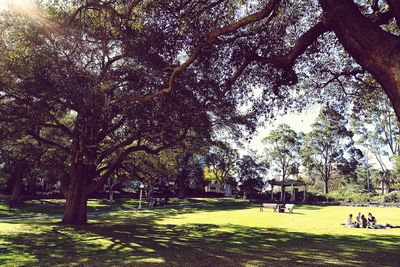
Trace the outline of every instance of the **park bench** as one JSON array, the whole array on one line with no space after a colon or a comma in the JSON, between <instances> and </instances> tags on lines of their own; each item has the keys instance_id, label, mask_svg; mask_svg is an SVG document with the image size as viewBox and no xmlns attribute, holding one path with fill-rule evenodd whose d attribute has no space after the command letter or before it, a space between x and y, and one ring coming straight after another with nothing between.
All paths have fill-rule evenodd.
<instances>
[{"instance_id":1,"label":"park bench","mask_svg":"<svg viewBox=\"0 0 400 267\"><path fill-rule=\"evenodd\" d=\"M289 213L293 213L294 205L295 204L284 204L266 203L262 203L260 206L260 212L263 212L264 210L264 208L272 208L274 213L278 211L283 213L286 208Z\"/></svg>"},{"instance_id":2,"label":"park bench","mask_svg":"<svg viewBox=\"0 0 400 267\"><path fill-rule=\"evenodd\" d=\"M278 206L278 205L274 203L262 203L260 206L260 212L263 212L264 210L264 208L272 208L274 213L275 211L276 213Z\"/></svg>"},{"instance_id":3,"label":"park bench","mask_svg":"<svg viewBox=\"0 0 400 267\"><path fill-rule=\"evenodd\" d=\"M289 213L293 213L294 205L295 204L285 204L285 208L287 209Z\"/></svg>"}]
</instances>

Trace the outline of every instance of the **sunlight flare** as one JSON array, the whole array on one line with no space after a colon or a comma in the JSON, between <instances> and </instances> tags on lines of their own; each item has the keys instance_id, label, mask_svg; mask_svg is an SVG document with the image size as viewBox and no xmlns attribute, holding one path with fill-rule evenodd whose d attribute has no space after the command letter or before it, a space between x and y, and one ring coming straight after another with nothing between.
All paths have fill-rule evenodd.
<instances>
[{"instance_id":1,"label":"sunlight flare","mask_svg":"<svg viewBox=\"0 0 400 267\"><path fill-rule=\"evenodd\" d=\"M55 33L59 32L59 28L57 24L53 21L47 18L44 14L40 7L34 4L33 1L27 0L0 0L0 11L7 10L12 10L17 13L29 18L40 26L45 31L49 33Z\"/></svg>"},{"instance_id":2,"label":"sunlight flare","mask_svg":"<svg viewBox=\"0 0 400 267\"><path fill-rule=\"evenodd\" d=\"M27 0L0 0L0 10L11 9L9 8L20 9L27 9L25 8L31 5L31 3Z\"/></svg>"}]
</instances>

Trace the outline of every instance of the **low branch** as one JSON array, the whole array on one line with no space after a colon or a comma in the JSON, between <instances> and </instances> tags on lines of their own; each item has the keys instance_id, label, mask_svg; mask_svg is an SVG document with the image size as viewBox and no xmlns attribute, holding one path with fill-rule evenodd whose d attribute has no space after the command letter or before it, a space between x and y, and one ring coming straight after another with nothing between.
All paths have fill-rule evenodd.
<instances>
[{"instance_id":1,"label":"low branch","mask_svg":"<svg viewBox=\"0 0 400 267\"><path fill-rule=\"evenodd\" d=\"M40 125L43 125L44 127L57 128L61 130L65 133L70 137L73 137L73 134L70 128L65 125L58 120L54 115L49 112L50 113L48 113L51 118L51 120L56 124L44 123Z\"/></svg>"},{"instance_id":2,"label":"low branch","mask_svg":"<svg viewBox=\"0 0 400 267\"><path fill-rule=\"evenodd\" d=\"M396 19L397 26L400 27L400 1L398 0L387 0L387 2L390 8L390 10L393 14Z\"/></svg>"},{"instance_id":3,"label":"low branch","mask_svg":"<svg viewBox=\"0 0 400 267\"><path fill-rule=\"evenodd\" d=\"M102 152L96 160L97 165L98 164L102 161L108 156L120 149L127 146L131 145L137 138L137 136L132 136L128 138L112 147Z\"/></svg>"},{"instance_id":4,"label":"low branch","mask_svg":"<svg viewBox=\"0 0 400 267\"><path fill-rule=\"evenodd\" d=\"M371 4L371 9L372 9L374 13L379 12L379 0L373 0Z\"/></svg>"},{"instance_id":5,"label":"low branch","mask_svg":"<svg viewBox=\"0 0 400 267\"><path fill-rule=\"evenodd\" d=\"M101 142L103 139L117 130L123 125L127 118L126 116L122 116L122 118L117 122L113 125L112 125L106 129L102 130L98 135L96 139L97 142Z\"/></svg>"},{"instance_id":6,"label":"low branch","mask_svg":"<svg viewBox=\"0 0 400 267\"><path fill-rule=\"evenodd\" d=\"M114 162L107 166L107 170L103 176L88 188L88 193L91 194L101 189L104 185L109 177L113 174L115 170L119 168L128 156L132 153L142 151L146 152L148 154L157 155L163 150L170 148L174 146L179 142L183 141L186 137L189 129L185 129L181 136L180 136L172 142L164 144L156 148L152 148L146 145L142 145L140 144L126 148L123 152L121 152Z\"/></svg>"},{"instance_id":7,"label":"low branch","mask_svg":"<svg viewBox=\"0 0 400 267\"><path fill-rule=\"evenodd\" d=\"M254 56L254 60L255 60L264 64L270 64L278 68L285 69L292 68L297 58L304 53L307 48L312 44L322 35L330 30L328 21L320 21L315 25L308 30L302 35L297 39L293 47L289 51L289 52L284 55L274 55L267 57L258 56L258 55Z\"/></svg>"},{"instance_id":8,"label":"low branch","mask_svg":"<svg viewBox=\"0 0 400 267\"><path fill-rule=\"evenodd\" d=\"M378 13L374 16L371 18L372 22L376 25L383 25L389 23L394 17L394 15L392 11L390 10L387 11L382 13Z\"/></svg>"},{"instance_id":9,"label":"low branch","mask_svg":"<svg viewBox=\"0 0 400 267\"><path fill-rule=\"evenodd\" d=\"M314 43L321 36L326 32L330 31L329 21L325 20L322 20L312 27L297 39L294 45L285 55L281 55L261 56L254 53L249 53L245 59L243 63L238 69L231 79L226 84L227 87L224 92L225 94L239 78L250 63L254 61L263 64L267 64L283 70L291 74L290 84L294 84L297 83L297 78L296 74L293 69L296 59L305 52L308 47Z\"/></svg>"},{"instance_id":10,"label":"low branch","mask_svg":"<svg viewBox=\"0 0 400 267\"><path fill-rule=\"evenodd\" d=\"M71 153L71 150L63 145L51 140L47 139L44 138L40 136L40 132L38 133L33 132L35 131L30 131L28 134L32 136L32 138L39 142L45 143L45 144L59 148L68 153Z\"/></svg>"},{"instance_id":11,"label":"low branch","mask_svg":"<svg viewBox=\"0 0 400 267\"><path fill-rule=\"evenodd\" d=\"M245 58L244 62L240 65L233 76L229 79L225 85L225 89L221 92L221 98L227 93L241 76L246 69L251 63L252 61L250 57L249 58Z\"/></svg>"}]
</instances>

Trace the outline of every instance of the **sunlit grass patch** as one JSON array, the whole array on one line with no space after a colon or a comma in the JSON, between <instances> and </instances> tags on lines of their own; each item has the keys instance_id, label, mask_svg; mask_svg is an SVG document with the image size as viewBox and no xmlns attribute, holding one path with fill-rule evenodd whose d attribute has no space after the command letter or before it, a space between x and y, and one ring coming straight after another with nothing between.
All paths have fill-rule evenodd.
<instances>
[{"instance_id":1,"label":"sunlit grass patch","mask_svg":"<svg viewBox=\"0 0 400 267\"><path fill-rule=\"evenodd\" d=\"M295 206L294 214L281 214L266 210L261 213L256 205L241 201L220 200L199 200L202 204L179 206L173 205L173 208L135 210L117 209L110 213L89 216L90 225L67 227L56 223L58 219L0 223L0 266L7 266L239 266L286 266L290 265L345 266L356 266L369 265L390 266L400 261L400 229L376 230L347 228L341 225L350 212L354 214L371 212L383 223L400 224L399 209L393 208L371 208Z\"/></svg>"}]
</instances>

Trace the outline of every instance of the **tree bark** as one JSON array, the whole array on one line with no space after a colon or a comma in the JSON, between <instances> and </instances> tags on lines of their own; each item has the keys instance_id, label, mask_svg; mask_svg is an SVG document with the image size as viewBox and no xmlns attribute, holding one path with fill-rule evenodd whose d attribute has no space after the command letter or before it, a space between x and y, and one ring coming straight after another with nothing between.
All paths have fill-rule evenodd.
<instances>
[{"instance_id":1,"label":"tree bark","mask_svg":"<svg viewBox=\"0 0 400 267\"><path fill-rule=\"evenodd\" d=\"M114 196L113 198L114 193L112 189L110 189L109 192L109 203L113 203L114 201Z\"/></svg>"},{"instance_id":2,"label":"tree bark","mask_svg":"<svg viewBox=\"0 0 400 267\"><path fill-rule=\"evenodd\" d=\"M330 22L330 26L333 31L347 52L365 69L376 79L388 96L395 110L398 119L400 119L400 37L385 31L361 13L357 5L351 0L319 0L320 4L325 12L325 16Z\"/></svg>"},{"instance_id":3,"label":"tree bark","mask_svg":"<svg viewBox=\"0 0 400 267\"><path fill-rule=\"evenodd\" d=\"M329 192L328 187L328 183L329 181L328 180L324 180L324 194L328 194Z\"/></svg>"},{"instance_id":4,"label":"tree bark","mask_svg":"<svg viewBox=\"0 0 400 267\"><path fill-rule=\"evenodd\" d=\"M285 187L283 183L285 181L282 181L281 190L281 201L285 201Z\"/></svg>"},{"instance_id":5,"label":"tree bark","mask_svg":"<svg viewBox=\"0 0 400 267\"><path fill-rule=\"evenodd\" d=\"M286 167L282 168L282 177L281 192L281 201L284 202L285 200L285 185L284 185L286 174L286 168L284 168Z\"/></svg>"},{"instance_id":6,"label":"tree bark","mask_svg":"<svg viewBox=\"0 0 400 267\"><path fill-rule=\"evenodd\" d=\"M185 185L186 179L188 175L187 171L185 170L184 170L178 175L177 180L177 184L178 198L180 199L184 199L185 197Z\"/></svg>"},{"instance_id":7,"label":"tree bark","mask_svg":"<svg viewBox=\"0 0 400 267\"><path fill-rule=\"evenodd\" d=\"M82 184L82 180L78 179L74 182L74 186L70 187L68 193L66 201L66 205L63 220L62 218L62 223L67 224L74 224L78 225L87 223L87 205L88 197Z\"/></svg>"},{"instance_id":8,"label":"tree bark","mask_svg":"<svg viewBox=\"0 0 400 267\"><path fill-rule=\"evenodd\" d=\"M15 180L14 182L12 191L10 199L11 202L16 202L20 200L21 190L22 192L23 179L22 177L18 175L19 176L15 176Z\"/></svg>"},{"instance_id":9,"label":"tree bark","mask_svg":"<svg viewBox=\"0 0 400 267\"><path fill-rule=\"evenodd\" d=\"M66 205L62 223L67 224L79 225L87 223L87 203L89 195L87 190L90 179L89 169L82 164L72 164L70 176L70 182L66 198Z\"/></svg>"}]
</instances>

